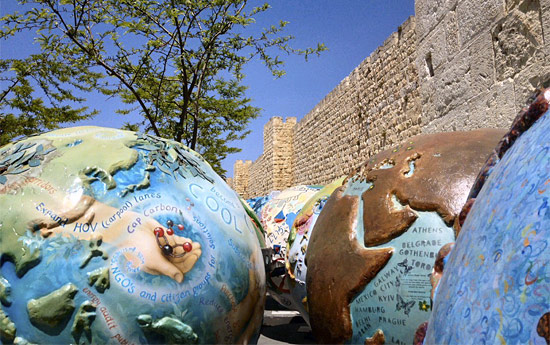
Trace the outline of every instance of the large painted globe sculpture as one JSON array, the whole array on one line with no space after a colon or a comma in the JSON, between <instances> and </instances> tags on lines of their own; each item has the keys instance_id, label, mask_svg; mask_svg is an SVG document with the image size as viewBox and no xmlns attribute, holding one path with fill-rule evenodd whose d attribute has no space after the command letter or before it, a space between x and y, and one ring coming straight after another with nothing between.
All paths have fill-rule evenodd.
<instances>
[{"instance_id":1,"label":"large painted globe sculpture","mask_svg":"<svg viewBox=\"0 0 550 345\"><path fill-rule=\"evenodd\" d=\"M449 255L435 298L433 313L429 325L424 344L550 344L550 152L550 114L549 110L550 90L539 94L535 102L518 116L509 132L498 145L494 154L488 162L471 193L474 202L467 216L454 248Z\"/></svg>"},{"instance_id":2,"label":"large painted globe sculpture","mask_svg":"<svg viewBox=\"0 0 550 345\"><path fill-rule=\"evenodd\" d=\"M293 299L291 298L286 271L285 262L287 246L287 241L293 224L297 215L301 210L309 199L323 187L315 186L300 185L285 189L271 198L261 209L260 219L264 229L266 238L266 246L270 253L270 264L266 270L267 284L267 288L273 299L289 309L297 310L302 305L293 305Z\"/></svg>"},{"instance_id":3,"label":"large painted globe sculpture","mask_svg":"<svg viewBox=\"0 0 550 345\"><path fill-rule=\"evenodd\" d=\"M97 127L81 127L59 130L25 139L0 149L0 245L2 260L0 283L0 332L2 343L118 343L122 344L167 343L247 343L256 341L262 321L265 292L265 270L257 232L238 197L198 154L175 142L144 134Z\"/></svg>"},{"instance_id":4,"label":"large painted globe sculpture","mask_svg":"<svg viewBox=\"0 0 550 345\"><path fill-rule=\"evenodd\" d=\"M320 343L412 344L417 326L428 320L431 308L430 295L430 276L436 255L441 247L455 240L454 224L477 174L504 132L499 130L477 130L479 131L445 133L417 136L396 147L374 156L333 193L325 205L316 222L306 255L307 271L306 283L310 322L315 337Z\"/></svg>"},{"instance_id":5,"label":"large painted globe sculpture","mask_svg":"<svg viewBox=\"0 0 550 345\"><path fill-rule=\"evenodd\" d=\"M293 308L299 312L305 321L309 324L309 316L307 304L307 296L306 283L307 267L305 259L310 238L313 232L314 226L326 202L335 189L341 186L344 179L343 177L325 186L311 197L306 203L297 215L290 230L287 242L286 257L285 263L286 267L286 280Z\"/></svg>"},{"instance_id":6,"label":"large painted globe sculpture","mask_svg":"<svg viewBox=\"0 0 550 345\"><path fill-rule=\"evenodd\" d=\"M268 194L264 196L256 197L248 199L246 201L249 206L259 218L261 216L261 212L264 206L272 199L277 196L280 192L281 191L273 191Z\"/></svg>"}]
</instances>

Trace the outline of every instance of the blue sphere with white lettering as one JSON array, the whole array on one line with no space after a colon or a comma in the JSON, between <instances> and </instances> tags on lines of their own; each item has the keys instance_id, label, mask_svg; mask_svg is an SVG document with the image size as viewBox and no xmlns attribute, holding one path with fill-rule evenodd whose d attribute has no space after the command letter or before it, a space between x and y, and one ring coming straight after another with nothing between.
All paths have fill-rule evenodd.
<instances>
[{"instance_id":1,"label":"blue sphere with white lettering","mask_svg":"<svg viewBox=\"0 0 550 345\"><path fill-rule=\"evenodd\" d=\"M33 343L99 343L128 344L167 343L176 344L248 343L257 341L262 321L266 290L264 265L261 248L265 246L261 229L248 214L238 196L199 154L176 142L141 133L100 127L78 127L63 129L22 139L0 148L0 303L0 343L26 342Z\"/></svg>"}]
</instances>

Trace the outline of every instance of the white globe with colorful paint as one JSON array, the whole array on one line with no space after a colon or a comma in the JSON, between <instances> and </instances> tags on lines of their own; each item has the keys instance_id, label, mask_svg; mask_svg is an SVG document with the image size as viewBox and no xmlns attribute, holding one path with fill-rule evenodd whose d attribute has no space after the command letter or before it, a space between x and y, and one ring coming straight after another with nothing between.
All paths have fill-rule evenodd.
<instances>
[{"instance_id":1,"label":"white globe with colorful paint","mask_svg":"<svg viewBox=\"0 0 550 345\"><path fill-rule=\"evenodd\" d=\"M292 226L287 242L287 248L285 264L286 265L287 283L293 308L300 312L305 321L309 324L309 316L307 302L307 293L306 286L307 266L305 259L310 239L317 220L326 202L335 189L341 186L344 180L343 177L332 182L316 193L310 198L298 214Z\"/></svg>"},{"instance_id":2,"label":"white globe with colorful paint","mask_svg":"<svg viewBox=\"0 0 550 345\"><path fill-rule=\"evenodd\" d=\"M293 224L298 214L310 198L322 188L321 186L313 186L299 185L284 190L272 197L261 209L260 219L265 231L266 241L267 248L271 249L271 263L270 267L266 273L267 277L267 288L273 298L286 307L293 309L298 309L293 304L290 294L290 290L288 285L285 265L285 261L287 246L287 241Z\"/></svg>"}]
</instances>

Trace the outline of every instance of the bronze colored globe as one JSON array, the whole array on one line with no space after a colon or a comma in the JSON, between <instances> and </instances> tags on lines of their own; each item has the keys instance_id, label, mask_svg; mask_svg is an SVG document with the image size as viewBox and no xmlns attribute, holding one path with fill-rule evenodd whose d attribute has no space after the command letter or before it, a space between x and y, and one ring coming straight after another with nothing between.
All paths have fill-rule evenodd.
<instances>
[{"instance_id":1,"label":"bronze colored globe","mask_svg":"<svg viewBox=\"0 0 550 345\"><path fill-rule=\"evenodd\" d=\"M307 274L306 283L310 320L313 332L318 341L324 343L412 343L416 328L429 317L431 308L430 295L431 286L429 276L437 253L442 245L455 240L454 224L478 172L496 144L503 134L502 130L479 130L470 132L443 133L417 136L394 148L384 151L370 159L340 187L330 197L318 218L306 253Z\"/></svg>"}]
</instances>

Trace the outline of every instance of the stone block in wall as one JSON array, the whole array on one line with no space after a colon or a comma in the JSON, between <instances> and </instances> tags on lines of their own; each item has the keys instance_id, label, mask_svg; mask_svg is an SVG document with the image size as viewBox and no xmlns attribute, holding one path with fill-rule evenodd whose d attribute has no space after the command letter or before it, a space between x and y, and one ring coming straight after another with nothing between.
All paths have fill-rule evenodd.
<instances>
[{"instance_id":1,"label":"stone block in wall","mask_svg":"<svg viewBox=\"0 0 550 345\"><path fill-rule=\"evenodd\" d=\"M504 81L496 83L487 91L476 96L469 101L469 116L466 125L466 129L491 128L509 128L513 120L517 114L513 80L509 79Z\"/></svg>"},{"instance_id":2,"label":"stone block in wall","mask_svg":"<svg viewBox=\"0 0 550 345\"><path fill-rule=\"evenodd\" d=\"M451 111L443 117L438 118L427 124L422 128L422 133L431 133L448 132L460 130L467 127L466 126L469 114L467 108L461 108L459 109L455 109Z\"/></svg>"},{"instance_id":3,"label":"stone block in wall","mask_svg":"<svg viewBox=\"0 0 550 345\"><path fill-rule=\"evenodd\" d=\"M421 119L420 123L425 124L429 123L438 117L435 107L435 100L437 92L433 78L428 79L424 79L420 84L420 91Z\"/></svg>"},{"instance_id":4,"label":"stone block in wall","mask_svg":"<svg viewBox=\"0 0 550 345\"><path fill-rule=\"evenodd\" d=\"M543 40L545 43L545 51L547 55L550 55L550 28L550 14L550 0L540 0L540 7L541 13L542 27L546 29L544 30L543 31Z\"/></svg>"},{"instance_id":5,"label":"stone block in wall","mask_svg":"<svg viewBox=\"0 0 550 345\"><path fill-rule=\"evenodd\" d=\"M445 15L447 13L455 8L459 0L416 0L415 4L416 34L419 41L421 40L439 24Z\"/></svg>"},{"instance_id":6,"label":"stone block in wall","mask_svg":"<svg viewBox=\"0 0 550 345\"><path fill-rule=\"evenodd\" d=\"M538 88L545 87L550 87L550 65L545 63L538 64L535 64L519 72L514 79L514 86L516 102L516 112L519 112L523 107L527 106L529 99Z\"/></svg>"},{"instance_id":7,"label":"stone block in wall","mask_svg":"<svg viewBox=\"0 0 550 345\"><path fill-rule=\"evenodd\" d=\"M445 32L446 43L447 55L448 60L450 60L460 51L459 28L456 11L452 11L448 12L443 21Z\"/></svg>"},{"instance_id":8,"label":"stone block in wall","mask_svg":"<svg viewBox=\"0 0 550 345\"><path fill-rule=\"evenodd\" d=\"M514 8L509 14L495 25L492 31L493 48L495 59L495 68L497 80L501 81L508 78L512 78L519 72L524 69L535 61L542 61L544 53L543 36L543 32L540 20L540 6L538 1L534 1L531 6Z\"/></svg>"},{"instance_id":9,"label":"stone block in wall","mask_svg":"<svg viewBox=\"0 0 550 345\"><path fill-rule=\"evenodd\" d=\"M471 71L471 84L472 94L475 95L485 92L493 85L495 79L492 38L489 30L479 33L469 48L469 52Z\"/></svg>"},{"instance_id":10,"label":"stone block in wall","mask_svg":"<svg viewBox=\"0 0 550 345\"><path fill-rule=\"evenodd\" d=\"M458 3L457 12L460 31L460 39L462 47L467 47L475 36L480 32L487 29L497 20L505 16L505 9L504 0L463 0Z\"/></svg>"},{"instance_id":11,"label":"stone block in wall","mask_svg":"<svg viewBox=\"0 0 550 345\"><path fill-rule=\"evenodd\" d=\"M458 105L463 103L472 97L472 93L470 76L471 68L468 51L465 51L460 54L443 68L441 73L434 75L435 94L434 105L436 114L440 116L447 113Z\"/></svg>"},{"instance_id":12,"label":"stone block in wall","mask_svg":"<svg viewBox=\"0 0 550 345\"><path fill-rule=\"evenodd\" d=\"M517 113L515 105L514 88L513 80L507 80L495 84L489 89L457 107L451 110L443 116L432 121L424 126L422 130L423 133L431 133L453 131L470 130L482 128L508 128Z\"/></svg>"},{"instance_id":13,"label":"stone block in wall","mask_svg":"<svg viewBox=\"0 0 550 345\"><path fill-rule=\"evenodd\" d=\"M417 51L417 55L416 64L420 79L433 77L438 71L442 64L446 63L448 59L445 26L438 26L424 39L419 44Z\"/></svg>"},{"instance_id":14,"label":"stone block in wall","mask_svg":"<svg viewBox=\"0 0 550 345\"><path fill-rule=\"evenodd\" d=\"M470 69L469 56L468 51L463 51L458 54L450 61L448 61L447 40L447 35L444 24L437 27L419 43L416 65L420 82L420 93L422 109L422 123L426 124L441 116L468 98L470 82L469 77Z\"/></svg>"}]
</instances>

